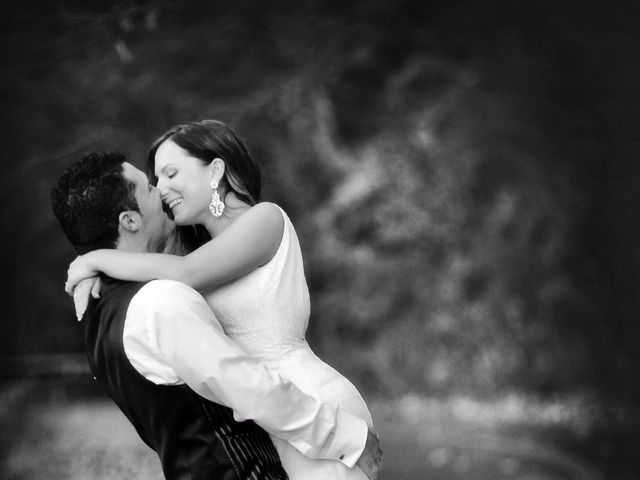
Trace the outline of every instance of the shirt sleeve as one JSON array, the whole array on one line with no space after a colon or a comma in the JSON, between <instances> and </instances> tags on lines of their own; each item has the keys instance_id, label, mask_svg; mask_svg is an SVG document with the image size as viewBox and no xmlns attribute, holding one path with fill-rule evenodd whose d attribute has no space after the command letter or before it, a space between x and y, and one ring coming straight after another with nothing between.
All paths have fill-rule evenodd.
<instances>
[{"instance_id":1,"label":"shirt sleeve","mask_svg":"<svg viewBox=\"0 0 640 480\"><path fill-rule=\"evenodd\" d=\"M258 360L245 352L227 336L202 296L184 284L169 280L155 280L143 286L131 301L127 314L123 339L127 356L134 367L147 379L157 384L186 384L203 398L231 407L237 421L252 420L273 435L285 440L306 456L339 461L352 468L364 450L368 429L364 420L307 395L290 382L271 371Z\"/></svg>"}]
</instances>

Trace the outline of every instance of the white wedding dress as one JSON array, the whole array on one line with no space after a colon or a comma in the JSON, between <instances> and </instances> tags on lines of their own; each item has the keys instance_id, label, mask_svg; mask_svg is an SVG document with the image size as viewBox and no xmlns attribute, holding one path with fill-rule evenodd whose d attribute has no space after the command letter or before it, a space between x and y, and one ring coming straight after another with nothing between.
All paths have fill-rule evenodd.
<instances>
[{"instance_id":1,"label":"white wedding dress","mask_svg":"<svg viewBox=\"0 0 640 480\"><path fill-rule=\"evenodd\" d=\"M281 244L271 261L239 279L229 283L204 296L222 324L226 333L246 351L264 361L269 367L288 379L304 392L323 401L364 419L370 427L372 423L370 412L358 391L346 378L321 360L313 353L305 339L310 307L309 295L303 269L302 254L294 228L284 211L280 209L284 218L284 230ZM292 480L366 480L366 476L358 467L351 469L338 461L312 459L304 456L288 443L272 436L284 467Z\"/></svg>"}]
</instances>

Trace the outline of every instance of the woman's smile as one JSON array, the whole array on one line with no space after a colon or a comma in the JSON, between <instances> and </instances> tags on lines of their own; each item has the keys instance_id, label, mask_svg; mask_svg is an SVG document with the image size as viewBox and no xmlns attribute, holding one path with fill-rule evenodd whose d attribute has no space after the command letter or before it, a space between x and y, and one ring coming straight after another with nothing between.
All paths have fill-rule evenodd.
<instances>
[{"instance_id":1,"label":"woman's smile","mask_svg":"<svg viewBox=\"0 0 640 480\"><path fill-rule=\"evenodd\" d=\"M183 203L183 201L182 197L179 197L168 203L169 208L173 210L173 208L179 204Z\"/></svg>"}]
</instances>

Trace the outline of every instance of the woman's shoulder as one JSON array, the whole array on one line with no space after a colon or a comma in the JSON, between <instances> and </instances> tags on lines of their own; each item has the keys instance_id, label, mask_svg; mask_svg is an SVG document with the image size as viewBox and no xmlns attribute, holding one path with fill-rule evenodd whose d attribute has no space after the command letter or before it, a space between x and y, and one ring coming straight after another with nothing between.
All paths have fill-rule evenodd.
<instances>
[{"instance_id":1,"label":"woman's shoulder","mask_svg":"<svg viewBox=\"0 0 640 480\"><path fill-rule=\"evenodd\" d=\"M261 202L248 209L240 218L238 222L242 221L242 235L246 238L252 238L252 244L254 248L264 252L264 264L272 259L278 250L281 244L287 229L285 219L285 215L281 208L274 203L266 202Z\"/></svg>"},{"instance_id":2,"label":"woman's shoulder","mask_svg":"<svg viewBox=\"0 0 640 480\"><path fill-rule=\"evenodd\" d=\"M279 240L285 227L285 213L280 207L273 203L269 202L261 202L249 208L238 220L238 225L244 225L243 230L252 231L257 234L266 235L270 237L274 236L273 240Z\"/></svg>"},{"instance_id":3,"label":"woman's shoulder","mask_svg":"<svg viewBox=\"0 0 640 480\"><path fill-rule=\"evenodd\" d=\"M286 214L283 209L276 204L271 202L260 202L250 208L246 213L249 214L250 212L252 218L259 218L268 221L274 222L278 224L282 224Z\"/></svg>"},{"instance_id":4,"label":"woman's shoulder","mask_svg":"<svg viewBox=\"0 0 640 480\"><path fill-rule=\"evenodd\" d=\"M281 215L284 213L284 210L278 205L272 202L264 201L258 203L251 207L251 210L255 210L269 212L273 214L277 213Z\"/></svg>"}]
</instances>

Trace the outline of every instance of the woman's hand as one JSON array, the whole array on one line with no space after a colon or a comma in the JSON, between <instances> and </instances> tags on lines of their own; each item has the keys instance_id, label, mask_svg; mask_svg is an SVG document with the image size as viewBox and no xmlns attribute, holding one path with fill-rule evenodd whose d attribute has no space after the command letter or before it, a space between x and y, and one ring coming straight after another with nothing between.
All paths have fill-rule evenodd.
<instances>
[{"instance_id":1,"label":"woman's hand","mask_svg":"<svg viewBox=\"0 0 640 480\"><path fill-rule=\"evenodd\" d=\"M69 296L73 295L76 287L82 280L97 276L98 272L90 266L87 258L89 254L82 256L78 256L69 266L67 274L67 280L65 283L65 290Z\"/></svg>"},{"instance_id":2,"label":"woman's hand","mask_svg":"<svg viewBox=\"0 0 640 480\"><path fill-rule=\"evenodd\" d=\"M81 321L88 304L90 296L94 298L99 298L99 292L101 285L100 277L90 277L92 278L85 279L78 283L73 292L73 298L76 316L78 321Z\"/></svg>"}]
</instances>

